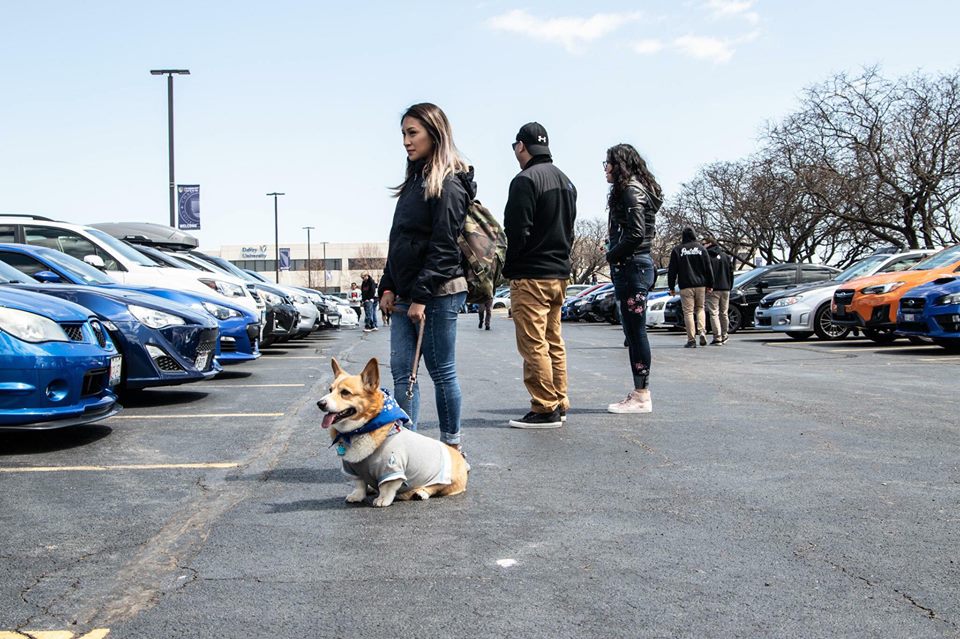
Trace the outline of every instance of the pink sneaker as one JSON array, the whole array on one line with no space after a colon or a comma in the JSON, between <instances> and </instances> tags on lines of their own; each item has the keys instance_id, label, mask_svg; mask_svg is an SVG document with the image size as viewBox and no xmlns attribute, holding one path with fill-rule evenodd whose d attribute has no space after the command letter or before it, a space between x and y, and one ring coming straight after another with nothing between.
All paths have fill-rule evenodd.
<instances>
[{"instance_id":1,"label":"pink sneaker","mask_svg":"<svg viewBox=\"0 0 960 639\"><path fill-rule=\"evenodd\" d=\"M607 412L618 414L649 413L652 412L652 400L648 399L644 400L636 390L630 392L624 400L613 404L608 405Z\"/></svg>"}]
</instances>

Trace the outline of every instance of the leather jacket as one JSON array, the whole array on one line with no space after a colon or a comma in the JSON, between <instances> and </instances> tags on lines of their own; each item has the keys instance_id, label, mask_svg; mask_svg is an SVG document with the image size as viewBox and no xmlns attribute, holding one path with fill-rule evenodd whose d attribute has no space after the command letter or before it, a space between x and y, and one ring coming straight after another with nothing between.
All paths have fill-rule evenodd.
<instances>
[{"instance_id":1,"label":"leather jacket","mask_svg":"<svg viewBox=\"0 0 960 639\"><path fill-rule=\"evenodd\" d=\"M655 216L662 203L656 196L641 186L637 179L631 179L613 207L610 208L608 219L609 244L606 259L612 264L620 263L634 255L650 253L652 241L655 234Z\"/></svg>"}]
</instances>

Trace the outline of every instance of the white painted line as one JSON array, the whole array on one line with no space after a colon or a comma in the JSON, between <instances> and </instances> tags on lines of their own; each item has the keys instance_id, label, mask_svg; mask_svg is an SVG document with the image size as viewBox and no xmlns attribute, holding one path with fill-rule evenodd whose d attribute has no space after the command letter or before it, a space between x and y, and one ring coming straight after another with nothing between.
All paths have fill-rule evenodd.
<instances>
[{"instance_id":1,"label":"white painted line","mask_svg":"<svg viewBox=\"0 0 960 639\"><path fill-rule=\"evenodd\" d=\"M126 464L101 466L97 465L81 466L44 466L0 468L0 473L62 472L97 472L127 470L155 470L178 469L224 469L240 467L240 462L212 462L210 463L182 463L160 464ZM0 639L4 639L1 634Z\"/></svg>"},{"instance_id":2,"label":"white painted line","mask_svg":"<svg viewBox=\"0 0 960 639\"><path fill-rule=\"evenodd\" d=\"M509 559L503 559L497 560L496 564L502 567L507 568L511 567L517 564L516 560L507 558Z\"/></svg>"},{"instance_id":3,"label":"white painted line","mask_svg":"<svg viewBox=\"0 0 960 639\"><path fill-rule=\"evenodd\" d=\"M130 420L137 419L168 419L175 418L179 419L202 418L221 418L252 417L279 417L285 414L280 412L278 413L220 413L198 414L185 414L145 415L132 415L122 414L111 417L108 419L126 419Z\"/></svg>"},{"instance_id":4,"label":"white painted line","mask_svg":"<svg viewBox=\"0 0 960 639\"><path fill-rule=\"evenodd\" d=\"M293 356L284 354L282 357L283 360L298 359L311 359L309 360L324 359L329 360L331 356Z\"/></svg>"},{"instance_id":5,"label":"white painted line","mask_svg":"<svg viewBox=\"0 0 960 639\"><path fill-rule=\"evenodd\" d=\"M210 384L204 383L201 388L271 388L294 387L303 387L306 385L301 383L281 384Z\"/></svg>"}]
</instances>

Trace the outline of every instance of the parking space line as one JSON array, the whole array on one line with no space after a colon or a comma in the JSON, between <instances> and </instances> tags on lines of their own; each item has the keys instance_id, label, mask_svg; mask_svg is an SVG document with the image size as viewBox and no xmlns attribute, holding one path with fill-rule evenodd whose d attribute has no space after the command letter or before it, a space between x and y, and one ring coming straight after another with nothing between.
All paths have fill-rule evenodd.
<instances>
[{"instance_id":1,"label":"parking space line","mask_svg":"<svg viewBox=\"0 0 960 639\"><path fill-rule=\"evenodd\" d=\"M312 360L321 359L325 359L329 360L331 356L293 356L285 354L282 356L283 360L296 359L307 359Z\"/></svg>"},{"instance_id":2,"label":"parking space line","mask_svg":"<svg viewBox=\"0 0 960 639\"><path fill-rule=\"evenodd\" d=\"M181 419L194 418L259 417L280 417L284 415L283 411L276 413L218 413L196 414L168 414L146 415L138 415L120 414L109 418L110 420L125 419L162 419L179 418Z\"/></svg>"},{"instance_id":3,"label":"parking space line","mask_svg":"<svg viewBox=\"0 0 960 639\"><path fill-rule=\"evenodd\" d=\"M203 384L202 388L271 388L294 387L303 387L306 385L302 383L292 383L290 384L228 384Z\"/></svg>"},{"instance_id":4,"label":"parking space line","mask_svg":"<svg viewBox=\"0 0 960 639\"><path fill-rule=\"evenodd\" d=\"M23 467L0 468L0 473L64 472L96 472L130 470L156 470L179 469L226 469L240 467L240 462L207 462L205 463L180 463L158 464L130 464L74 466L45 466ZM4 636L0 634L0 639Z\"/></svg>"}]
</instances>

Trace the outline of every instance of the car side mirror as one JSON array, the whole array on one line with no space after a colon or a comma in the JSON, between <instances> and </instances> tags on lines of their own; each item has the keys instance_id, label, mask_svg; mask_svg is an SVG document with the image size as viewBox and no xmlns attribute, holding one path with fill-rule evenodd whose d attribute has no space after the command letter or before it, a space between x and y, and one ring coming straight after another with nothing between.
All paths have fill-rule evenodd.
<instances>
[{"instance_id":1,"label":"car side mirror","mask_svg":"<svg viewBox=\"0 0 960 639\"><path fill-rule=\"evenodd\" d=\"M105 262L99 255L91 254L84 256L83 261L89 265L101 270L105 270Z\"/></svg>"},{"instance_id":2,"label":"car side mirror","mask_svg":"<svg viewBox=\"0 0 960 639\"><path fill-rule=\"evenodd\" d=\"M761 280L756 283L755 287L758 292L762 292L764 288L768 288L770 283L766 280Z\"/></svg>"},{"instance_id":3,"label":"car side mirror","mask_svg":"<svg viewBox=\"0 0 960 639\"><path fill-rule=\"evenodd\" d=\"M61 283L62 281L61 277L57 274L51 271L47 270L36 272L33 276L35 279L43 283Z\"/></svg>"}]
</instances>

